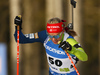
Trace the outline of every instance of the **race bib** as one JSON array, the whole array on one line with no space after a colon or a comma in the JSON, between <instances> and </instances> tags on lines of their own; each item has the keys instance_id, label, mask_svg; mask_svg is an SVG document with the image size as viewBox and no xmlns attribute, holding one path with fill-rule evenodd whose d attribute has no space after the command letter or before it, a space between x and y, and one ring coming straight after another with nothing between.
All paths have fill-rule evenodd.
<instances>
[{"instance_id":1,"label":"race bib","mask_svg":"<svg viewBox=\"0 0 100 75\"><path fill-rule=\"evenodd\" d=\"M47 58L50 69L55 72L64 74L65 73L69 73L75 71L74 68L71 68L71 64L72 65L69 59L70 58L56 58L51 56L47 54ZM75 63L75 60L72 61Z\"/></svg>"}]
</instances>

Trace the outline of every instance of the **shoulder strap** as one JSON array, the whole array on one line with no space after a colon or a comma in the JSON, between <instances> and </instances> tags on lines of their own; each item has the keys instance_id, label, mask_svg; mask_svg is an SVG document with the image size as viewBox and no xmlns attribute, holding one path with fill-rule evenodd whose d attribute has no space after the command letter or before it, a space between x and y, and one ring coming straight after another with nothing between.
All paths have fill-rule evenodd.
<instances>
[{"instance_id":1,"label":"shoulder strap","mask_svg":"<svg viewBox=\"0 0 100 75\"><path fill-rule=\"evenodd\" d=\"M63 41L65 41L69 38L73 38L74 39L72 36L65 32L64 33L64 37Z\"/></svg>"}]
</instances>

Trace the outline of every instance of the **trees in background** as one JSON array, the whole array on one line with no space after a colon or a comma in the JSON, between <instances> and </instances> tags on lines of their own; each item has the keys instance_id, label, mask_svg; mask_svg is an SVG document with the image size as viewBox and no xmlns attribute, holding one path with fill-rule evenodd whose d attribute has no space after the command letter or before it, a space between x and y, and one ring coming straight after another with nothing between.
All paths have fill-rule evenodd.
<instances>
[{"instance_id":1,"label":"trees in background","mask_svg":"<svg viewBox=\"0 0 100 75\"><path fill-rule=\"evenodd\" d=\"M36 1L28 0L21 0L23 1L17 0L2 0L4 1L0 1L0 42L3 42L7 44L8 46L8 69L9 75L13 75L16 73L16 69L17 49L17 45L15 41L13 36L15 29L15 27L13 23L14 21L15 16L21 14L23 18L23 21L22 30L24 34L30 33L34 33L45 29L47 20L53 17L59 17L59 18L67 20L66 25L71 22L71 10L67 9L70 7L68 7L70 2L66 0L34 0ZM99 44L97 43L100 43L99 41L100 35L99 37L100 31L99 30L100 28L99 23L100 17L99 19L100 14L99 11L100 7L99 4L99 0L93 1L95 0L88 0L90 1L84 0L84 1L82 0L81 2L78 0L77 3L77 7L78 8L74 9L74 30L80 35L79 39L80 38L84 49L88 55L89 56L89 60L86 62L80 62L82 63L78 65L83 67L79 67L80 72L83 73L80 75L99 75L99 52ZM33 44L28 44L20 45L20 74L23 75L33 75L31 74L38 75L47 75L48 73L48 68L46 58L45 51L42 44L40 43L31 43ZM77 14L80 12L82 14ZM82 23L79 22L83 21L82 22ZM76 31L79 30L81 31Z\"/></svg>"}]
</instances>

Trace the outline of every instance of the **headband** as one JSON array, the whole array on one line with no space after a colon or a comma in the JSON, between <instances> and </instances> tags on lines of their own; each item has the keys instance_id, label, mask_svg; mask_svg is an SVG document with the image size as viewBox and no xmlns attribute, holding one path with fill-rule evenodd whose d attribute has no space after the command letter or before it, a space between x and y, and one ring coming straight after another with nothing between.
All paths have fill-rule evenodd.
<instances>
[{"instance_id":1,"label":"headband","mask_svg":"<svg viewBox=\"0 0 100 75\"><path fill-rule=\"evenodd\" d=\"M47 28L47 32L50 33L58 33L62 32L64 27L63 22L58 23L52 24L47 23L47 27L45 28Z\"/></svg>"}]
</instances>

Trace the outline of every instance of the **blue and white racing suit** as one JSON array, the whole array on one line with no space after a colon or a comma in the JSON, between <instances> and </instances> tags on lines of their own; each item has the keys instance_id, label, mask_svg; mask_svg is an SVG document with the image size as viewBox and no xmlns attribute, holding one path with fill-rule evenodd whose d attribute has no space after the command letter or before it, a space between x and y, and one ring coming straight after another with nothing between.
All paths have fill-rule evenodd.
<instances>
[{"instance_id":1,"label":"blue and white racing suit","mask_svg":"<svg viewBox=\"0 0 100 75\"><path fill-rule=\"evenodd\" d=\"M19 43L23 44L26 43L30 43L39 42L43 43L46 50L46 52L49 68L49 75L77 75L77 74L74 68L71 68L71 64L72 65L68 57L65 52L65 51L58 47L60 46L58 44L54 44L49 38L46 33L46 30L39 32L35 33L27 34L24 35L21 31L20 29L19 42ZM70 38L74 38L66 33L64 33L64 39ZM16 30L14 35L15 37L16 42L17 40L17 31ZM72 59L75 64L75 61L72 57ZM71 57L75 55L70 55Z\"/></svg>"}]
</instances>

